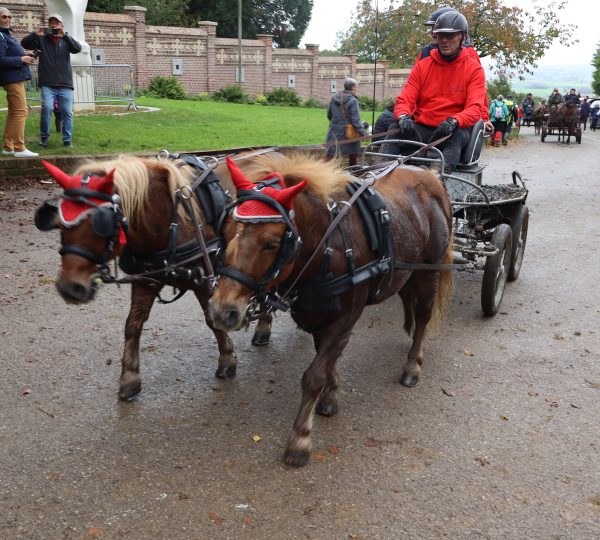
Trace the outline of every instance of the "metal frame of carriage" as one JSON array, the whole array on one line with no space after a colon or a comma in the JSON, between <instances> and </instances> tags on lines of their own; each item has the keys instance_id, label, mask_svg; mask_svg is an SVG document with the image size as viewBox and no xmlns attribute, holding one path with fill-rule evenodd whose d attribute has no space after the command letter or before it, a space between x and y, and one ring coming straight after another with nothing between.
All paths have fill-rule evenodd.
<instances>
[{"instance_id":1,"label":"metal frame of carriage","mask_svg":"<svg viewBox=\"0 0 600 540\"><path fill-rule=\"evenodd\" d=\"M474 127L468 147L463 150L460 164L452 174L439 173L446 186L453 210L453 248L455 252L455 263L465 263L465 269L483 270L481 294L482 312L487 316L495 315L500 308L506 283L517 279L521 270L528 232L529 212L526 202L528 191L518 171L512 171L512 184L486 185L482 183L483 168L478 162L482 152L484 135L482 121ZM367 164L383 160L397 160L403 165L413 165L444 171L444 158L442 152L436 148L427 148L425 143L397 139L370 143L363 149L363 163ZM382 143L392 143L412 145L418 150L426 150L426 155L399 156L377 152Z\"/></svg>"}]
</instances>

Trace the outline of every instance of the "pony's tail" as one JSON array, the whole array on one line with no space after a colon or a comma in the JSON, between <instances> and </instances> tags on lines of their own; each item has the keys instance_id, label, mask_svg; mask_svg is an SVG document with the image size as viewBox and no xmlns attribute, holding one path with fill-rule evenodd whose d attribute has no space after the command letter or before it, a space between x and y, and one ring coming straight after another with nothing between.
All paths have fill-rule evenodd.
<instances>
[{"instance_id":1,"label":"pony's tail","mask_svg":"<svg viewBox=\"0 0 600 540\"><path fill-rule=\"evenodd\" d=\"M444 320L452 297L454 272L451 270L441 270L439 282L433 306L431 319L428 327L437 332L441 330L441 327ZM443 259L442 264L453 264L453 238L451 237Z\"/></svg>"}]
</instances>

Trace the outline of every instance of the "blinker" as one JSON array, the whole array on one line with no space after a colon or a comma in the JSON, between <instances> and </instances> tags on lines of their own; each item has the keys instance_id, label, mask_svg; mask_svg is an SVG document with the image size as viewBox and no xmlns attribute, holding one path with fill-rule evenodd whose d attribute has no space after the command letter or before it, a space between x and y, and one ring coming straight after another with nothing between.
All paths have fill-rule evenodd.
<instances>
[{"instance_id":1,"label":"blinker","mask_svg":"<svg viewBox=\"0 0 600 540\"><path fill-rule=\"evenodd\" d=\"M59 224L58 209L56 205L46 202L45 202L37 208L35 212L34 219L35 226L41 231L49 231L58 228Z\"/></svg>"},{"instance_id":2,"label":"blinker","mask_svg":"<svg viewBox=\"0 0 600 540\"><path fill-rule=\"evenodd\" d=\"M115 224L114 213L112 209L108 207L99 207L93 212L91 220L92 220L92 228L95 234L101 237L106 238L112 237L115 232Z\"/></svg>"}]
</instances>

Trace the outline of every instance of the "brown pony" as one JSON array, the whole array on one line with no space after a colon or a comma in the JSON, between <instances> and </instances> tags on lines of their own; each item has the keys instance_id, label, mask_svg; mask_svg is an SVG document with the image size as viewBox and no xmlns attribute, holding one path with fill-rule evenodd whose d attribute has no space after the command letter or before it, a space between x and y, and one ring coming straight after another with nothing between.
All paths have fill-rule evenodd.
<instances>
[{"instance_id":1,"label":"brown pony","mask_svg":"<svg viewBox=\"0 0 600 540\"><path fill-rule=\"evenodd\" d=\"M573 136L575 137L580 120L580 114L576 103L570 102L568 103L562 103L558 105L555 111L551 111L548 122L550 126L554 128L558 131L559 139L565 142L566 137L566 144L570 144L570 137Z\"/></svg>"},{"instance_id":2,"label":"brown pony","mask_svg":"<svg viewBox=\"0 0 600 540\"><path fill-rule=\"evenodd\" d=\"M233 167L232 175L238 189L236 206L223 225L227 246L217 288L209 303L211 316L216 326L225 330L238 330L246 325L248 309L258 298L271 295L282 305L289 299L292 317L301 328L312 334L317 354L302 377L302 400L284 455L285 464L302 467L309 459L313 412L330 417L338 411L336 363L350 339L352 329L367 304L380 302L396 294L402 298L405 315L404 328L414 337L400 382L407 387L417 384L424 357L423 346L426 327L432 318L441 320L450 295L452 275L448 267L434 266L451 263L452 210L444 184L434 172L411 167L397 167L378 180L368 195L380 197L383 207L369 199L378 212L376 220L388 225L389 252L382 257L375 254L365 215L354 205L333 232L328 230L337 212L347 205L353 179L330 163L308 157L263 156L256 160L261 166L246 178ZM280 187L265 194L274 177L280 177ZM387 242L384 234L379 244Z\"/></svg>"},{"instance_id":3,"label":"brown pony","mask_svg":"<svg viewBox=\"0 0 600 540\"><path fill-rule=\"evenodd\" d=\"M545 105L537 105L534 111L534 131L536 135L540 134L541 129L544 122L547 117L548 111L548 107Z\"/></svg>"},{"instance_id":4,"label":"brown pony","mask_svg":"<svg viewBox=\"0 0 600 540\"><path fill-rule=\"evenodd\" d=\"M120 255L120 265L130 276L124 281L131 282L131 304L125 327L125 343L122 360L119 394L120 400L129 400L140 392L139 347L141 333L153 305L165 285L173 286L183 292L190 290L195 294L205 315L205 320L217 339L219 354L216 376L224 379L233 378L236 373L237 359L231 341L225 331L215 328L208 312L208 301L212 290L204 254L214 254L220 245L213 227L221 214L207 218L208 209L216 213L216 208L203 207L188 188L200 172L182 161L177 162L122 156L114 160L99 162L92 161L80 166L71 177L51 164L43 162L52 176L64 190L58 207L46 203L36 211L36 224L42 231L60 227L62 262L56 286L64 301L74 304L87 303L95 297L98 275L110 278L107 262ZM228 197L223 190L234 190L226 166L216 168L222 175L221 180L207 176L204 183L227 203ZM252 342L259 346L269 341L271 315L261 318ZM198 245L197 225L208 248L202 250ZM188 204L176 204L183 194Z\"/></svg>"}]
</instances>

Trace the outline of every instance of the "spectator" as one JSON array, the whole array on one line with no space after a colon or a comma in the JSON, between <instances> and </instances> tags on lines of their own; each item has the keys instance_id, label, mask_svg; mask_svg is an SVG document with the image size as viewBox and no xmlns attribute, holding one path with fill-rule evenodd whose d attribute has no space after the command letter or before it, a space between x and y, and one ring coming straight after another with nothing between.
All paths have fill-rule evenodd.
<instances>
[{"instance_id":1,"label":"spectator","mask_svg":"<svg viewBox=\"0 0 600 540\"><path fill-rule=\"evenodd\" d=\"M596 100L590 107L590 129L595 132L597 128L597 124L600 113L600 100Z\"/></svg>"},{"instance_id":2,"label":"spectator","mask_svg":"<svg viewBox=\"0 0 600 540\"><path fill-rule=\"evenodd\" d=\"M523 124L527 123L528 127L533 120L533 116L535 109L535 102L533 98L531 93L528 93L523 100L521 105L523 118Z\"/></svg>"},{"instance_id":3,"label":"spectator","mask_svg":"<svg viewBox=\"0 0 600 540\"><path fill-rule=\"evenodd\" d=\"M62 15L56 13L48 15L48 28L41 27L24 38L21 43L25 48L41 50L38 74L42 97L42 105L40 131L40 145L45 148L48 146L48 140L50 136L50 125L51 115L54 108L54 99L58 100L62 126L63 147L72 147L73 105L73 82L70 55L80 52L83 46L64 31Z\"/></svg>"},{"instance_id":4,"label":"spectator","mask_svg":"<svg viewBox=\"0 0 600 540\"><path fill-rule=\"evenodd\" d=\"M556 107L559 104L564 102L564 99L562 95L559 91L558 88L554 88L551 94L548 99L548 106L552 107Z\"/></svg>"},{"instance_id":5,"label":"spectator","mask_svg":"<svg viewBox=\"0 0 600 540\"><path fill-rule=\"evenodd\" d=\"M360 106L356 96L357 86L357 80L348 77L344 82L344 90L334 95L331 100L328 107L327 114L330 124L327 136L327 142L332 142L337 141L341 144L328 146L326 153L327 158L332 159L338 151L343 156L349 156L349 166L357 165L358 157L360 150L360 141L349 143L343 143L346 139L346 125L351 124L356 130L357 136L364 136L365 132L360 117Z\"/></svg>"},{"instance_id":6,"label":"spectator","mask_svg":"<svg viewBox=\"0 0 600 540\"><path fill-rule=\"evenodd\" d=\"M506 118L506 123L503 134L502 139L502 144L506 146L508 143L513 124L515 121L518 113L517 112L514 100L514 98L511 94L504 102L508 111L508 115Z\"/></svg>"},{"instance_id":7,"label":"spectator","mask_svg":"<svg viewBox=\"0 0 600 540\"><path fill-rule=\"evenodd\" d=\"M28 158L39 157L37 153L29 151L25 146L24 138L25 124L28 113L25 86L25 81L31 80L30 65L35 63L35 57L31 54L27 54L16 39L12 36L11 29L12 14L9 10L2 7L0 11L0 84L4 89L6 93L8 112L4 129L2 155L6 155L21 158Z\"/></svg>"},{"instance_id":8,"label":"spectator","mask_svg":"<svg viewBox=\"0 0 600 540\"><path fill-rule=\"evenodd\" d=\"M586 131L588 117L590 116L590 105L588 100L588 96L585 96L581 104L580 109L580 121L583 125L583 131Z\"/></svg>"},{"instance_id":9,"label":"spectator","mask_svg":"<svg viewBox=\"0 0 600 540\"><path fill-rule=\"evenodd\" d=\"M496 99L490 104L489 115L490 118L494 127L494 132L492 136L492 142L493 146L499 146L504 134L506 126L506 122L509 112L502 95L498 95Z\"/></svg>"},{"instance_id":10,"label":"spectator","mask_svg":"<svg viewBox=\"0 0 600 540\"><path fill-rule=\"evenodd\" d=\"M431 50L429 56L417 62L413 67L403 90L397 98L394 113L397 119L401 139L431 142L447 137L438 147L443 153L445 164L445 172L452 172L459 161L462 149L469 142L471 129L482 117L486 90L484 72L480 63L471 56L464 46L468 30L468 23L463 15L455 11L449 11L439 16L433 28L438 47ZM452 87L452 92L442 91Z\"/></svg>"},{"instance_id":11,"label":"spectator","mask_svg":"<svg viewBox=\"0 0 600 540\"><path fill-rule=\"evenodd\" d=\"M383 138L383 134L377 137L375 135L387 132L390 128L391 125L395 123L395 118L393 113L395 105L396 104L392 101L377 119L374 126L372 131L373 137L373 141L379 140Z\"/></svg>"},{"instance_id":12,"label":"spectator","mask_svg":"<svg viewBox=\"0 0 600 540\"><path fill-rule=\"evenodd\" d=\"M564 96L564 102L567 104L575 104L579 106L580 102L580 99L575 88L571 88L569 92L569 93Z\"/></svg>"}]
</instances>

